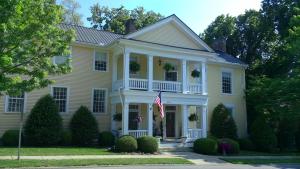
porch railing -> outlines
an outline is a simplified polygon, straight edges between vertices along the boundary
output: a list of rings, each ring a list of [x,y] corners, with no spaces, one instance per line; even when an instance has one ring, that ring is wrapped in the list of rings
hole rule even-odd
[[[188,85],[188,91],[191,93],[202,93],[202,85],[201,84],[191,83]]]
[[[153,90],[157,90],[169,92],[179,92],[183,91],[181,89],[182,84],[181,86],[181,82],[165,81],[160,81],[154,80],[153,83]]]
[[[142,137],[143,136],[147,136],[148,135],[148,131],[146,130],[130,130],[129,129],[128,134],[136,138]]]
[[[137,89],[144,90],[148,89],[148,80],[146,79],[138,79],[130,78],[129,81],[129,88],[132,89]]]
[[[202,136],[202,129],[188,129],[188,138],[193,139],[201,138]]]

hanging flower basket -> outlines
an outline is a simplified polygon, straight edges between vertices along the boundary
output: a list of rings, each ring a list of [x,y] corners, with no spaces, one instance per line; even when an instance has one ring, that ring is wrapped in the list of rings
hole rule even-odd
[[[194,113],[192,114],[188,117],[189,119],[189,121],[197,121],[198,120],[198,116]]]
[[[113,120],[116,121],[122,121],[122,114],[120,113],[115,113],[113,116]]]
[[[199,78],[200,76],[200,71],[199,71],[196,69],[195,69],[191,72],[191,76],[194,78]]]
[[[130,64],[130,72],[135,73],[139,71],[140,69],[140,64],[135,61],[131,61]]]
[[[172,71],[170,70],[175,70],[175,67],[171,64],[169,63],[165,63],[163,69],[167,72]]]

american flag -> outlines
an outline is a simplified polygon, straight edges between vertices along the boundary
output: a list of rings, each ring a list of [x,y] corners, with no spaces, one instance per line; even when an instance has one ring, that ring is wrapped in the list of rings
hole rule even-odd
[[[155,100],[155,103],[158,105],[160,113],[161,118],[164,118],[164,110],[163,105],[161,101],[161,90]]]

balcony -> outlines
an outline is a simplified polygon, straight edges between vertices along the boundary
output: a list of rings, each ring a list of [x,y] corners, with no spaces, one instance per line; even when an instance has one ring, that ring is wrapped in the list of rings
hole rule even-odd
[[[149,89],[148,80],[149,79],[142,79],[130,78],[129,81],[129,89],[132,90],[140,90],[159,91],[170,92],[179,93],[183,92],[182,89],[182,84],[181,82],[165,81],[153,80],[152,83],[152,89]],[[202,86],[201,84],[189,83],[191,84],[187,84],[187,91],[185,91],[185,93],[200,94],[202,93]],[[118,81],[114,82],[113,90],[117,91],[118,90],[121,88],[124,88],[124,80],[116,80]]]

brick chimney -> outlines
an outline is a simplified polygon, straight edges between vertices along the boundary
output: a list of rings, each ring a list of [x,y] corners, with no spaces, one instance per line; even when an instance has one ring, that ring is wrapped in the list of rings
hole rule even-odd
[[[215,40],[214,41],[211,45],[211,46],[214,50],[221,51],[226,53],[226,38],[222,37],[220,38],[219,38]]]
[[[128,34],[136,31],[135,23],[135,19],[128,19],[125,24],[125,33]]]

